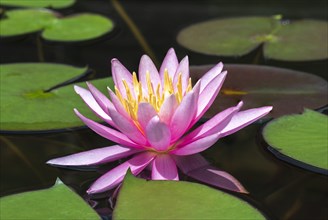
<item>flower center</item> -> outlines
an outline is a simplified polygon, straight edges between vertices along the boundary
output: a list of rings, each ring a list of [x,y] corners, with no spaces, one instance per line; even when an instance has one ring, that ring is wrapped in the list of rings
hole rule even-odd
[[[137,115],[139,103],[144,102],[150,103],[158,113],[165,99],[169,96],[174,94],[179,105],[182,100],[183,96],[190,91],[191,91],[192,87],[191,78],[189,78],[188,84],[184,93],[182,86],[182,73],[178,73],[178,79],[176,85],[174,85],[173,80],[169,75],[166,68],[164,72],[164,77],[163,86],[159,82],[156,86],[151,82],[150,75],[149,71],[146,72],[146,79],[148,94],[142,86],[141,82],[138,81],[137,76],[134,71],[133,74],[132,89],[124,79],[122,80],[126,93],[126,98],[124,98],[118,88],[115,85],[115,92],[122,105],[133,120],[137,121],[138,118]]]

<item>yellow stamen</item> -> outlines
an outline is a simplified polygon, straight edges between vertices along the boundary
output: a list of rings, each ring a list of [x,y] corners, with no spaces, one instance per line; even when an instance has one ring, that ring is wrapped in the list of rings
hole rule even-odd
[[[115,85],[115,92],[119,100],[122,104],[127,113],[134,121],[137,126],[142,130],[138,122],[138,109],[139,103],[143,102],[147,102],[152,105],[157,112],[159,112],[162,105],[166,98],[171,95],[174,95],[180,104],[185,95],[192,90],[192,83],[190,78],[185,92],[183,92],[182,83],[182,73],[179,73],[177,83],[176,85],[173,84],[173,80],[170,76],[167,69],[165,69],[164,74],[163,86],[160,84],[154,85],[151,80],[149,71],[146,71],[146,85],[149,93],[146,96],[143,91],[142,85],[137,78],[137,74],[133,71],[132,78],[132,85],[129,85],[123,78],[122,82],[125,90],[126,95],[124,98],[119,89]]]
[[[115,87],[115,93],[121,103],[125,102],[124,101],[122,95],[116,86]]]
[[[186,89],[186,93],[190,92],[192,89],[192,83],[191,78],[189,78],[188,85]]]

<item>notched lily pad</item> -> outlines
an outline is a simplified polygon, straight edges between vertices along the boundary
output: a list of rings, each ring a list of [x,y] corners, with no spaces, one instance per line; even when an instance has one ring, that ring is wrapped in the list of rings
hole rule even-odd
[[[74,4],[75,2],[75,0],[1,0],[0,3],[0,5],[16,7],[30,7],[43,8],[47,7],[48,8],[52,8],[59,9],[68,7]]]
[[[6,14],[7,17],[0,20],[0,37],[8,37],[26,34],[33,33],[39,31],[49,25],[56,20],[56,16],[52,11],[43,9],[25,9],[21,10],[15,10],[7,11]]]
[[[315,109],[326,106],[328,98],[328,85],[327,81],[317,76],[303,72],[266,66],[250,65],[225,65],[224,69],[228,70],[228,75],[218,96],[209,110],[205,113],[205,117],[209,118],[221,111],[229,107],[236,105],[240,100],[244,101],[243,109],[247,109],[269,105],[273,106],[273,109],[267,117],[278,117],[286,114],[301,113],[304,108]],[[212,67],[210,66],[193,66],[190,71],[194,82],[198,79]]]
[[[111,32],[114,28],[114,23],[106,17],[100,15],[88,13],[78,14],[72,16],[60,18],[53,11],[42,9],[22,9],[18,10],[13,10],[5,12],[7,17],[0,20],[0,36],[3,37],[15,37],[13,36],[28,34],[40,31],[43,39],[52,41],[65,42],[77,42],[91,40],[105,35]]]
[[[326,21],[312,20],[306,20],[286,22],[280,22],[281,16],[275,16],[273,17],[243,17],[219,19],[197,23],[185,28],[179,32],[177,39],[178,43],[190,50],[204,54],[222,56],[242,56],[249,53],[260,45],[264,43],[264,57],[272,59],[288,61],[301,61],[322,60],[328,58],[327,46],[328,30],[327,32],[328,24]]]
[[[82,219],[86,220],[93,219],[101,219],[95,211],[80,197],[63,184],[57,184],[48,189],[41,190],[22,193],[0,198],[1,208],[0,215],[0,219],[12,220],[17,219],[45,219],[43,220],[52,219]]]
[[[85,14],[74,15],[74,16],[58,19],[56,23],[50,27],[45,29],[42,33],[42,37],[47,40],[56,41],[81,41],[96,38],[101,36],[109,32],[113,29],[114,25],[113,25],[112,21],[105,17],[98,15],[85,13]]]
[[[187,27],[180,32],[177,37],[178,43],[187,48],[194,51],[210,55],[235,56],[240,56],[248,53],[254,49],[262,43],[262,38],[269,33],[277,22],[277,21],[272,18],[264,17],[243,17],[239,18],[232,18],[212,20],[199,23]]]
[[[328,40],[327,42],[328,34],[328,24],[326,21],[310,20],[301,20],[299,21],[293,21],[288,25],[283,25],[279,28],[275,34],[277,36],[276,40],[267,42],[264,47],[264,55],[266,58],[279,60],[292,61],[307,60],[305,61],[327,59],[328,57]]]
[[[99,120],[88,108],[78,95],[74,92],[72,84],[61,86],[63,82],[71,83],[85,75],[87,68],[78,68],[66,65],[57,64],[21,63],[15,64],[6,64],[0,65],[1,86],[0,91],[1,105],[0,109],[1,119],[1,131],[39,131],[70,128],[84,125],[73,112],[73,108],[77,108],[89,117],[95,120]],[[113,83],[111,78],[106,78],[90,81],[105,94],[107,90],[106,86],[113,87]],[[76,84],[85,87],[85,82]]]
[[[310,170],[328,175],[328,117],[320,113],[306,109],[302,115],[287,115],[272,121],[265,126],[263,130],[263,136],[266,142],[271,146],[270,149],[278,158],[293,164]]]
[[[258,211],[247,203],[235,197],[225,193],[200,184],[180,181],[147,181],[142,179],[136,178],[131,174],[127,174],[122,187],[120,191],[113,215],[113,220],[128,219],[214,219],[265,219],[265,217]]]

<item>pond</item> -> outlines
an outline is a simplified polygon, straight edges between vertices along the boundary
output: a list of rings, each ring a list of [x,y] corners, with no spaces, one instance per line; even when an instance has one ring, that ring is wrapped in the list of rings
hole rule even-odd
[[[253,217],[220,214],[216,203],[211,203],[210,194],[224,192],[250,204],[266,219],[328,219],[328,214],[327,107],[328,101],[327,88],[328,71],[327,44],[327,1],[317,1],[315,5],[306,1],[286,2],[269,0],[264,2],[235,0],[229,1],[167,1],[69,0],[37,7],[46,7],[52,11],[41,10],[12,5],[14,1],[0,1],[1,25],[0,41],[1,49],[1,126],[0,131],[1,155],[0,202],[0,211],[5,213],[1,218],[14,219],[13,215],[43,219],[65,217],[53,213],[64,213],[57,208],[47,209],[39,215],[31,214],[52,200],[61,199],[44,194],[45,201],[32,197],[28,213],[16,206],[27,200],[17,200],[10,207],[4,199],[19,193],[52,187],[58,178],[82,198],[104,219],[123,219],[130,215],[136,218],[146,210],[149,218],[162,217],[175,220],[179,215],[179,207],[175,207],[176,216],[158,215],[158,211],[147,206],[147,196],[151,201],[153,195],[145,192],[153,187],[157,190],[168,188],[168,195],[172,189],[173,202],[177,200],[173,194],[179,194],[185,188],[191,187],[188,192],[199,204],[192,206],[186,201],[188,213],[197,213],[191,207],[201,210],[195,216],[218,219],[228,216],[238,219],[245,219]],[[117,144],[98,135],[80,121],[72,110],[76,108],[88,117],[100,122],[75,93],[72,84],[86,87],[84,81],[92,82],[105,95],[107,86],[114,90],[113,80],[104,77],[112,77],[111,60],[116,57],[128,70],[138,72],[140,57],[147,53],[158,69],[170,47],[174,49],[180,62],[188,54],[193,86],[210,69],[219,62],[224,62],[223,70],[228,70],[228,75],[218,96],[196,126],[203,126],[219,112],[244,101],[243,110],[268,106],[274,106],[270,113],[237,132],[222,138],[211,147],[199,153],[208,161],[208,167],[229,173],[248,193],[235,192],[228,187],[198,178],[196,169],[189,172],[178,171],[180,180],[208,185],[212,188],[196,188],[200,185],[170,186],[159,183],[159,187],[127,177],[120,192],[120,186],[91,195],[86,192],[97,179],[108,171],[125,162],[125,158],[101,165],[70,167],[66,166],[54,167],[46,164],[50,159]],[[128,193],[138,185],[145,191],[143,198]],[[81,219],[97,219],[90,210],[83,212]],[[150,170],[144,170],[137,177],[149,179],[151,175]],[[158,203],[162,202],[165,210],[166,197],[158,191]],[[230,199],[225,210],[233,210],[235,203],[230,206]],[[140,203],[137,209],[129,206],[135,202]],[[131,208],[131,215],[124,213]],[[239,212],[237,204],[234,212]],[[13,209],[7,213],[7,207]],[[65,211],[73,209],[73,205]]]

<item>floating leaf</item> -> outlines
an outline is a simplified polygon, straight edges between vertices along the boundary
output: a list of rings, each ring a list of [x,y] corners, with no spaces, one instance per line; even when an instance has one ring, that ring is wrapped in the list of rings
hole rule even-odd
[[[113,220],[126,219],[212,219],[265,219],[258,211],[245,202],[235,197],[220,191],[215,190],[207,186],[194,183],[179,181],[147,181],[142,179],[136,178],[131,174],[127,174],[122,187],[120,191],[116,206],[113,215]]]
[[[36,32],[40,30],[49,25],[56,20],[54,13],[48,10],[42,9],[25,9],[21,10],[15,10],[7,11],[6,14],[7,18],[0,20],[0,36],[5,37],[20,35]]]
[[[6,12],[7,18],[0,20],[0,36],[5,37],[11,37],[19,35],[27,34],[39,31],[43,33],[41,35],[45,40],[56,41],[61,41],[76,42],[89,40],[100,37],[112,31],[114,27],[113,21],[101,15],[87,13],[61,18],[57,18],[53,11],[42,9],[21,9],[19,10],[13,10]]]
[[[1,116],[1,130],[13,131],[22,130],[44,130],[61,129],[85,125],[74,115],[73,108],[76,108],[87,114],[88,117],[98,120],[89,110],[78,95],[74,92],[72,84],[58,88],[53,88],[65,81],[73,81],[83,76],[87,69],[57,64],[20,63],[16,64],[8,64],[0,65],[1,87],[1,106],[0,110]],[[105,78],[102,79],[90,81],[103,92],[107,91],[106,86],[113,86],[112,78]],[[77,84],[85,87],[85,83],[80,83]]]
[[[37,220],[56,219],[101,219],[94,210],[84,202],[82,198],[76,194],[63,184],[57,184],[48,189],[22,193],[14,195],[3,197],[0,200],[1,208],[0,219],[12,220],[17,219],[33,219]]]
[[[99,37],[109,32],[113,29],[114,25],[113,25],[112,21],[105,17],[98,15],[84,13],[86,14],[81,14],[68,17],[60,19],[53,25],[49,28],[47,28],[43,31],[42,36],[44,39],[54,41],[78,41],[87,40]]]
[[[273,67],[252,65],[225,65],[224,69],[228,71],[227,79],[225,81],[219,95],[204,116],[208,118],[212,117],[220,111],[229,107],[236,105],[241,100],[245,101],[243,109],[253,108],[268,105],[272,105],[273,109],[267,117],[277,117],[282,115],[302,112],[304,108],[309,108],[314,109],[322,107],[327,104],[328,96],[328,82],[317,76],[297,71]],[[195,81],[201,77],[212,66],[195,66],[191,68],[191,76]]]
[[[328,130],[328,118],[327,116],[311,110],[306,109],[302,115],[288,115],[274,120],[267,124],[263,130],[263,136],[266,142],[275,149],[277,157],[286,161],[311,170],[328,174]]]
[[[5,6],[24,7],[32,7],[41,8],[46,7],[59,9],[68,7],[74,4],[75,2],[75,0],[1,0],[0,3],[0,4]]]
[[[281,17],[274,17],[245,17],[218,19],[194,24],[181,30],[177,37],[178,43],[187,48],[193,51],[209,55],[228,56],[242,56],[247,54],[264,42],[264,56],[271,59],[294,61],[328,59],[327,44],[328,33],[327,28],[328,24],[326,21],[306,20],[291,22],[280,22]]]
[[[182,30],[178,35],[177,40],[183,46],[191,50],[202,53],[212,55],[235,56],[240,56],[248,53],[254,49],[262,43],[263,36],[269,34],[277,21],[271,18],[263,17],[244,17],[240,18],[234,18],[220,19],[203,22],[192,25]]]
[[[273,41],[269,41],[265,44],[264,51],[264,56],[267,58],[273,59],[290,61],[309,60],[313,60],[328,59],[328,40],[327,42],[328,34],[328,24],[326,21],[306,20],[301,20],[299,21],[291,22],[291,25],[283,25],[279,28],[275,34],[277,37],[277,39]]]

